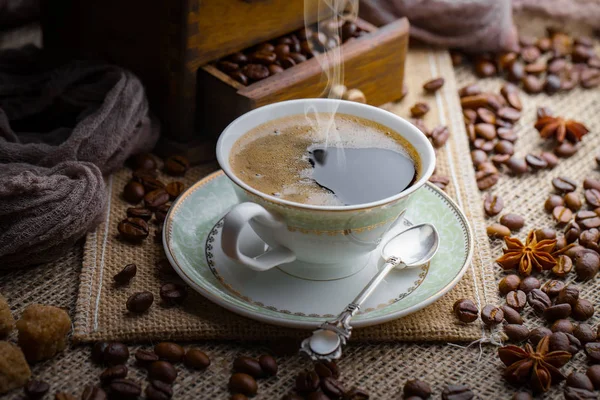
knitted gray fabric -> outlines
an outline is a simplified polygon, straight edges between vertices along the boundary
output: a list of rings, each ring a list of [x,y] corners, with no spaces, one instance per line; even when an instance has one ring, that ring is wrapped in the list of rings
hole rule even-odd
[[[151,150],[158,138],[160,125],[149,115],[148,104],[141,82],[129,72],[113,66],[87,62],[72,62],[56,66],[46,60],[39,49],[28,47],[18,50],[9,50],[0,53],[0,268],[16,267],[49,261],[61,255],[66,249],[98,224],[104,210],[107,196],[102,174],[107,174],[119,169],[130,155]]]

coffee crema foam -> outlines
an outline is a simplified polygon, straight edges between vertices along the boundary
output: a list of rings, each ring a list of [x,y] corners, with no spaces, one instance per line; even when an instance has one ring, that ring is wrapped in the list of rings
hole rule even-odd
[[[234,144],[229,159],[232,170],[240,179],[258,191],[290,201],[305,204],[328,206],[338,206],[345,205],[334,193],[318,184],[312,177],[313,167],[309,156],[312,148],[329,147],[352,149],[384,149],[394,151],[410,159],[414,163],[415,177],[419,176],[421,168],[417,152],[407,140],[386,126],[366,119],[350,115],[337,113],[333,116],[328,113],[317,113],[308,117],[303,114],[284,117],[259,125],[242,136]],[[327,127],[319,128],[322,124],[317,124],[316,119],[332,121]],[[377,166],[378,159],[372,159],[370,167]],[[339,162],[344,162],[343,157]]]

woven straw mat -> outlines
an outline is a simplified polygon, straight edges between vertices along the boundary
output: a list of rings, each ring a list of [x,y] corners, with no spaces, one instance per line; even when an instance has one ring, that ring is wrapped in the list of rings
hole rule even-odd
[[[124,218],[128,204],[119,197],[131,174],[130,170],[123,170],[108,179],[111,200],[105,222],[87,236],[75,323],[75,340],[88,341],[101,339],[122,340],[150,340],[164,338],[187,340],[200,339],[235,339],[254,340],[305,336],[306,332],[259,323],[239,316],[216,305],[194,292],[181,308],[164,308],[155,305],[144,315],[133,318],[125,313],[125,302],[131,293],[143,290],[153,291],[157,299],[162,280],[156,272],[155,264],[162,256],[162,248],[151,239],[139,246],[129,245],[116,239],[117,223]],[[463,129],[450,59],[446,51],[417,50],[411,51],[407,64],[409,95],[400,103],[389,108],[400,115],[408,117],[408,109],[419,97],[433,106],[425,122],[432,127],[440,123],[449,124],[454,138],[439,152],[438,173],[454,176],[448,192],[456,199],[473,225],[478,242],[473,264],[455,289],[431,306],[411,316],[382,325],[355,330],[352,340],[448,340],[471,341],[479,338],[486,333],[478,324],[466,326],[459,324],[450,312],[453,303],[456,299],[466,297],[475,299],[480,305],[494,300],[495,293],[491,288],[493,277],[490,261],[489,245],[484,233],[483,221],[476,188],[473,183],[473,173],[468,156],[468,146]],[[134,261],[139,268],[136,277],[128,288],[115,288],[111,278],[126,265]],[[421,87],[422,83],[438,75],[447,77],[446,85],[436,95],[425,95]],[[215,164],[192,168],[183,179],[187,187],[215,169]],[[163,176],[164,181],[171,179]]]

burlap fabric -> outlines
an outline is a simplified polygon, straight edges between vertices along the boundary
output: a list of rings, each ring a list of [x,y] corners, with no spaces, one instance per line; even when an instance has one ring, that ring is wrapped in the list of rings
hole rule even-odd
[[[358,385],[369,391],[372,399],[400,399],[402,386],[408,379],[419,378],[429,382],[433,389],[433,398],[439,399],[443,387],[449,383],[463,383],[469,385],[480,399],[509,399],[517,389],[505,383],[501,377],[503,367],[496,354],[497,348],[491,345],[459,347],[445,343],[382,343],[363,342],[348,345],[340,362],[342,382],[348,386]],[[0,290],[8,299],[17,317],[28,304],[39,302],[65,307],[74,317],[83,255],[82,243],[60,260],[37,268],[0,272]],[[227,385],[233,358],[241,354],[253,356],[270,349],[270,345],[277,342],[246,344],[241,341],[203,341],[185,344],[199,347],[210,355],[213,364],[205,372],[193,372],[181,366],[174,388],[175,398],[188,399],[228,399]],[[79,397],[85,385],[98,383],[98,376],[103,369],[89,362],[90,346],[72,346],[50,361],[32,365],[33,376],[51,384],[50,395],[63,390]],[[600,126],[598,119],[585,110],[598,95],[598,91],[584,91],[579,89],[565,96],[549,97],[544,95],[522,96],[529,110],[533,110],[536,104],[563,104],[565,113],[574,116],[581,115],[595,132],[585,138],[582,149],[574,159],[562,164],[559,168],[570,165],[569,173],[577,173],[579,161],[584,173],[599,174],[591,162]],[[503,179],[498,189],[506,187],[515,192],[522,191],[521,197],[530,198],[530,203],[516,201],[514,195],[507,203],[507,211],[520,212],[528,216],[530,225],[536,218],[553,227],[544,213],[540,202],[552,191],[548,184],[541,184],[539,193],[522,185],[530,181],[520,180]],[[260,381],[258,399],[280,399],[293,388],[293,377],[308,365],[298,356],[283,356],[277,358],[280,368],[277,378]],[[530,140],[536,140],[537,134],[524,118],[519,125],[520,145]],[[584,354],[580,353],[562,370],[566,373],[573,371],[584,372],[587,367]],[[459,67],[457,71],[458,84],[463,85],[476,80],[469,67]],[[597,284],[589,283],[583,285],[585,296],[598,304]],[[146,383],[146,375],[130,362],[130,378]],[[553,387],[542,399],[562,399],[562,386]],[[522,27],[544,27],[544,21],[527,16]],[[529,327],[541,325],[542,321],[527,314],[526,323]],[[23,399],[22,392],[17,390],[1,398],[10,399]],[[595,327],[600,319],[596,314],[590,322]],[[150,343],[140,346],[130,346],[130,352],[139,347],[149,348]],[[496,243],[492,256],[497,257],[499,247]],[[495,271],[497,279],[503,276],[498,267]],[[489,85],[496,87],[501,81],[492,80]],[[566,29],[575,29],[580,27],[572,25]],[[478,194],[475,201],[481,200]]]
[[[96,231],[87,237],[75,325],[75,340],[82,341],[105,339],[132,340],[152,340],[166,337],[185,340],[204,339],[232,339],[255,340],[306,336],[306,332],[259,323],[236,315],[193,293],[182,308],[152,307],[147,315],[134,318],[126,314],[125,303],[131,293],[143,290],[152,290],[157,298],[159,288],[167,279],[156,272],[155,265],[162,255],[162,248],[150,239],[139,246],[123,243],[115,238],[117,223],[124,218],[128,204],[120,198],[122,189],[130,178],[132,171],[124,170],[113,175],[108,181],[111,200],[106,218]],[[493,300],[495,292],[491,287],[493,279],[490,267],[489,245],[483,231],[482,211],[474,196],[478,190],[473,184],[471,162],[462,155],[468,154],[468,147],[460,117],[460,113],[451,64],[447,52],[440,50],[415,50],[410,55],[407,64],[409,95],[400,104],[389,107],[391,111],[408,117],[410,105],[420,99],[433,105],[425,122],[432,128],[439,123],[452,125],[453,139],[439,153],[438,173],[454,177],[447,192],[456,199],[472,224],[478,239],[473,265],[455,289],[427,309],[397,321],[354,331],[352,340],[453,340],[468,341],[478,339],[486,332],[477,324],[462,327],[448,312],[456,299],[465,297],[474,299],[481,305]],[[112,277],[127,264],[133,262],[138,265],[138,273],[128,288],[114,287]],[[423,82],[439,75],[447,76],[447,83],[437,96],[423,94],[421,86]],[[183,180],[187,187],[214,169],[215,164],[193,168]],[[165,182],[173,179],[162,175]]]

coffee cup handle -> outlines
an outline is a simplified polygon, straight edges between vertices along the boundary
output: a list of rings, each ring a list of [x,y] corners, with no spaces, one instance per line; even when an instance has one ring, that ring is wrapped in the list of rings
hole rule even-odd
[[[281,219],[258,204],[249,202],[244,202],[233,207],[225,217],[222,233],[222,249],[227,256],[245,265],[251,269],[257,271],[265,271],[284,263],[288,263],[293,261],[297,258],[292,251],[282,246],[274,246],[264,253],[255,257],[250,257],[242,253],[240,249],[240,234],[243,227],[247,225],[250,220],[255,218],[261,222],[272,228],[279,228],[285,226]]]

